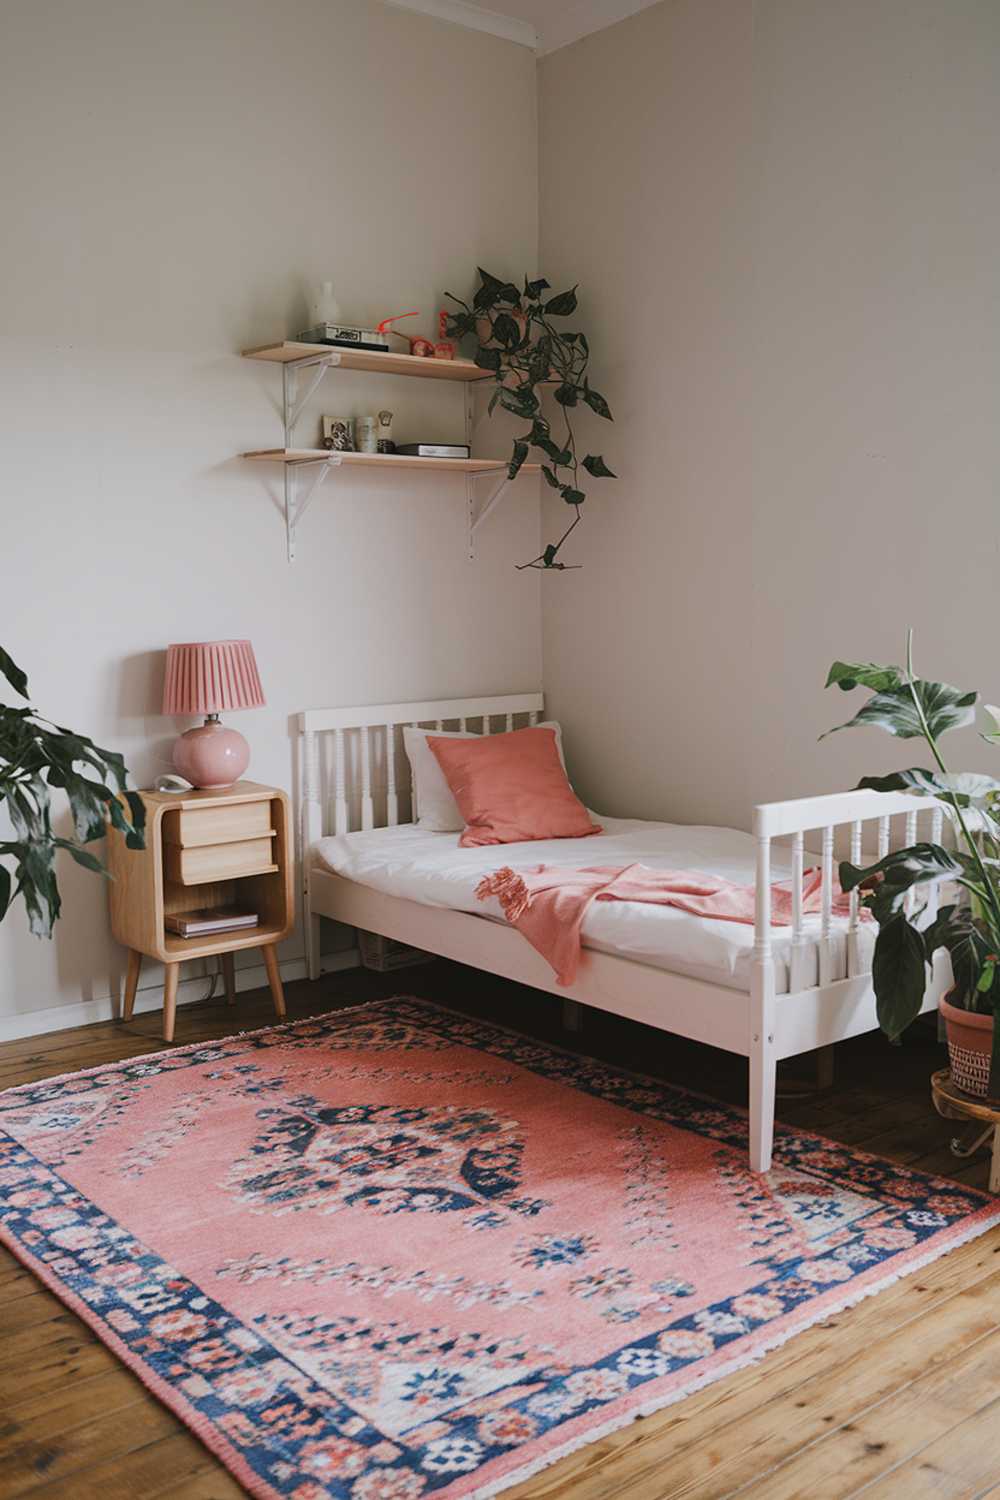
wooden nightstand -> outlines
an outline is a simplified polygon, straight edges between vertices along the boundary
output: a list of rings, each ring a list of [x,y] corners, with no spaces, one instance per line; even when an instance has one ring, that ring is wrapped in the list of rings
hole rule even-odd
[[[277,788],[244,781],[222,790],[202,790],[181,794],[141,792],[147,811],[146,850],[128,850],[120,833],[109,829],[108,848],[110,913],[113,936],[129,950],[123,1016],[131,1019],[143,954],[165,964],[163,1035],[166,1041],[173,1040],[179,967],[186,959],[221,955],[228,1002],[235,1002],[234,953],[240,949],[261,947],[277,1016],[284,1017],[285,1007],[275,947],[289,932],[294,920],[291,836],[288,797]],[[186,939],[165,930],[165,916],[191,910],[236,904],[259,913],[258,927]]]

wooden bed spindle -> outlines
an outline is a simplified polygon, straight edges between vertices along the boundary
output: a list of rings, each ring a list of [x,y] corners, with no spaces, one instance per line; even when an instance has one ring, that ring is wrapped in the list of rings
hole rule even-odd
[[[804,834],[800,831],[793,835],[792,850],[792,939],[789,961],[789,988],[792,992],[806,987],[811,981],[806,972],[808,952],[804,930],[803,907],[804,853]]]
[[[410,786],[411,800],[411,823],[417,824],[419,815],[416,782],[415,775],[411,764]],[[416,730],[422,727],[417,723],[413,723],[411,727]]]
[[[361,749],[362,781],[361,820],[363,830],[371,830],[374,826],[374,807],[372,789],[370,738],[370,729],[366,726],[359,729]]]
[[[349,832],[349,819],[346,795],[346,763],[344,730],[339,728],[334,730],[335,768],[334,830],[337,835]]]
[[[386,802],[387,826],[397,827],[399,821],[398,808],[398,797],[396,787],[396,747],[395,726],[387,723],[385,730]]]
[[[906,814],[905,823],[905,837],[907,846],[913,845],[917,840],[917,811],[911,811]],[[904,899],[904,910],[909,917],[915,913],[917,898],[917,892],[915,887],[911,887]]]
[[[821,935],[819,949],[819,983],[823,985],[831,982],[833,971],[832,936],[833,864],[834,828],[828,825],[822,829],[821,891]]]
[[[851,978],[865,971],[861,958],[859,936],[860,902],[859,892],[856,888],[850,895],[847,947],[847,977]],[[863,825],[861,821],[855,821],[851,825],[850,860],[856,866],[861,864],[862,855]]]

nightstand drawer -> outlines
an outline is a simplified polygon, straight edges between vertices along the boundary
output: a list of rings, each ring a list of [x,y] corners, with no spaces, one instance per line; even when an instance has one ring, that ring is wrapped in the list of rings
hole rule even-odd
[[[272,872],[278,867],[273,861],[272,837],[235,840],[229,842],[189,847],[168,843],[164,844],[164,869],[169,879],[184,885],[207,883]]]
[[[267,800],[172,810],[165,814],[163,822],[164,842],[190,848],[265,837],[273,832],[271,803]]]

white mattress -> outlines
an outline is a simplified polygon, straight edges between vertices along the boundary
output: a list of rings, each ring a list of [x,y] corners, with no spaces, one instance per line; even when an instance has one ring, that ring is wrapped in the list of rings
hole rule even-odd
[[[541,865],[571,867],[640,863],[655,868],[703,871],[752,886],[756,859],[753,838],[745,833],[725,828],[677,825],[601,817],[604,834],[582,839],[565,839],[463,849],[458,846],[458,834],[429,832],[410,824],[324,838],[316,844],[312,856],[322,867],[381,892],[417,902],[504,920],[496,898],[478,903],[473,892],[481,877],[504,865],[523,870]],[[697,917],[673,908],[604,900],[591,905],[581,931],[585,947],[740,990],[749,990],[753,942],[753,926]],[[818,916],[805,919],[811,941],[796,977],[796,989],[818,983]],[[790,928],[777,928],[772,932],[778,992],[788,991],[787,957],[791,943]],[[846,921],[834,921],[833,978],[846,977]],[[773,879],[790,877],[790,860],[773,859]],[[862,955],[867,962],[874,934],[861,929]]]

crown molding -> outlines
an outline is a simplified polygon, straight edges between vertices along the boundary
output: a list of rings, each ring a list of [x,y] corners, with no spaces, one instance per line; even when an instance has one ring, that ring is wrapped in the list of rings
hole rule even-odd
[[[611,26],[656,3],[660,0],[563,0],[562,4],[546,7],[547,12],[538,30],[537,52],[542,55],[553,52],[586,36]]]
[[[421,13],[522,45],[532,50],[537,50],[538,39],[535,27],[526,21],[481,8],[462,0],[386,0],[395,7]]]

